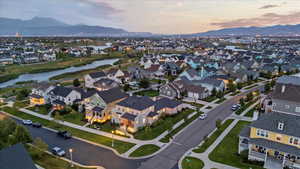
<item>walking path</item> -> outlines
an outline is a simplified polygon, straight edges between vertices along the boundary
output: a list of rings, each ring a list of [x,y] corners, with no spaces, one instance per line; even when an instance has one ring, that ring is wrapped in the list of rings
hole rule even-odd
[[[213,144],[209,146],[207,150],[203,153],[195,153],[192,151],[194,148],[188,151],[180,160],[178,164],[179,168],[180,169],[182,169],[182,160],[187,156],[191,156],[200,159],[204,162],[204,169],[218,168],[227,169],[237,169],[237,168],[219,163],[214,162],[209,159],[208,157],[211,152],[221,143],[224,138],[235,126],[240,120],[243,120],[252,121],[252,119],[250,120],[249,118],[245,117],[243,117],[247,112],[256,106],[259,102],[258,100],[256,103],[250,106],[240,115],[232,115],[228,118],[232,118],[235,119],[223,132],[214,142]]]

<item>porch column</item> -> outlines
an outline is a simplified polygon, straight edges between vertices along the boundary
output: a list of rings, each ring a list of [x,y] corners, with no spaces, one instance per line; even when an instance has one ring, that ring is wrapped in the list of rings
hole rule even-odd
[[[264,162],[266,162],[268,154],[268,149],[266,147],[265,157]]]
[[[282,165],[283,169],[284,167],[284,166],[286,158],[286,153],[284,153],[284,154]]]

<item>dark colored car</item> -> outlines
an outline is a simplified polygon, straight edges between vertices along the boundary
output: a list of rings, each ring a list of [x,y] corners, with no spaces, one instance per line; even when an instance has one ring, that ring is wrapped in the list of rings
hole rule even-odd
[[[72,136],[70,132],[66,131],[59,131],[58,130],[57,135],[66,139],[68,139],[72,138]]]
[[[42,126],[40,123],[36,122],[37,123],[32,123],[32,126],[37,128],[41,128]]]

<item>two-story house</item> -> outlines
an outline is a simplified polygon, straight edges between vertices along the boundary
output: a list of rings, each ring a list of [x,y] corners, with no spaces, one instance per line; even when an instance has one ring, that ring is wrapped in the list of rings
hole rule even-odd
[[[99,80],[103,78],[106,78],[106,74],[104,72],[100,71],[101,72],[95,72],[88,74],[84,76],[85,83],[85,87],[89,88],[93,88],[94,87],[94,83]]]
[[[149,115],[153,115],[149,113],[156,111],[155,110],[154,108],[155,103],[153,100],[146,96],[141,97],[135,96],[131,96],[119,102],[118,102],[113,110],[112,115],[112,122],[120,124],[120,128],[128,131],[133,133],[137,131],[140,127],[143,127],[150,123],[147,122],[147,116]]]

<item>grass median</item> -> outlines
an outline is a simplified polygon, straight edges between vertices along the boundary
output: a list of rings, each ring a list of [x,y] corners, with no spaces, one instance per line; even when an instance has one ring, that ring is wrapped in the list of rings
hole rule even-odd
[[[232,119],[228,119],[230,120],[227,120],[221,125],[219,129],[218,129],[209,137],[208,137],[205,139],[203,144],[197,148],[193,150],[193,152],[198,153],[202,153],[206,151],[208,147],[212,145],[215,141],[223,132],[234,120]]]
[[[161,148],[153,144],[146,144],[148,145],[143,145],[134,151],[128,156],[133,157],[141,157],[145,156],[150,155],[156,152]]]
[[[190,156],[186,157],[185,157],[182,162],[182,169],[202,169],[204,167],[204,163],[203,161],[199,159],[194,157],[188,157]]]
[[[112,147],[112,139],[107,137],[95,134],[77,129],[66,126],[59,124],[54,121],[51,121],[34,116],[20,111],[14,108],[6,107],[0,109],[1,110],[5,112],[13,115],[23,119],[28,119],[33,121],[34,122],[38,122],[42,124],[44,126],[57,130],[66,130],[72,133],[72,135],[92,142],[110,147],[114,149],[121,154],[126,152],[135,145],[134,143],[130,143],[117,140],[114,140],[114,147]]]

